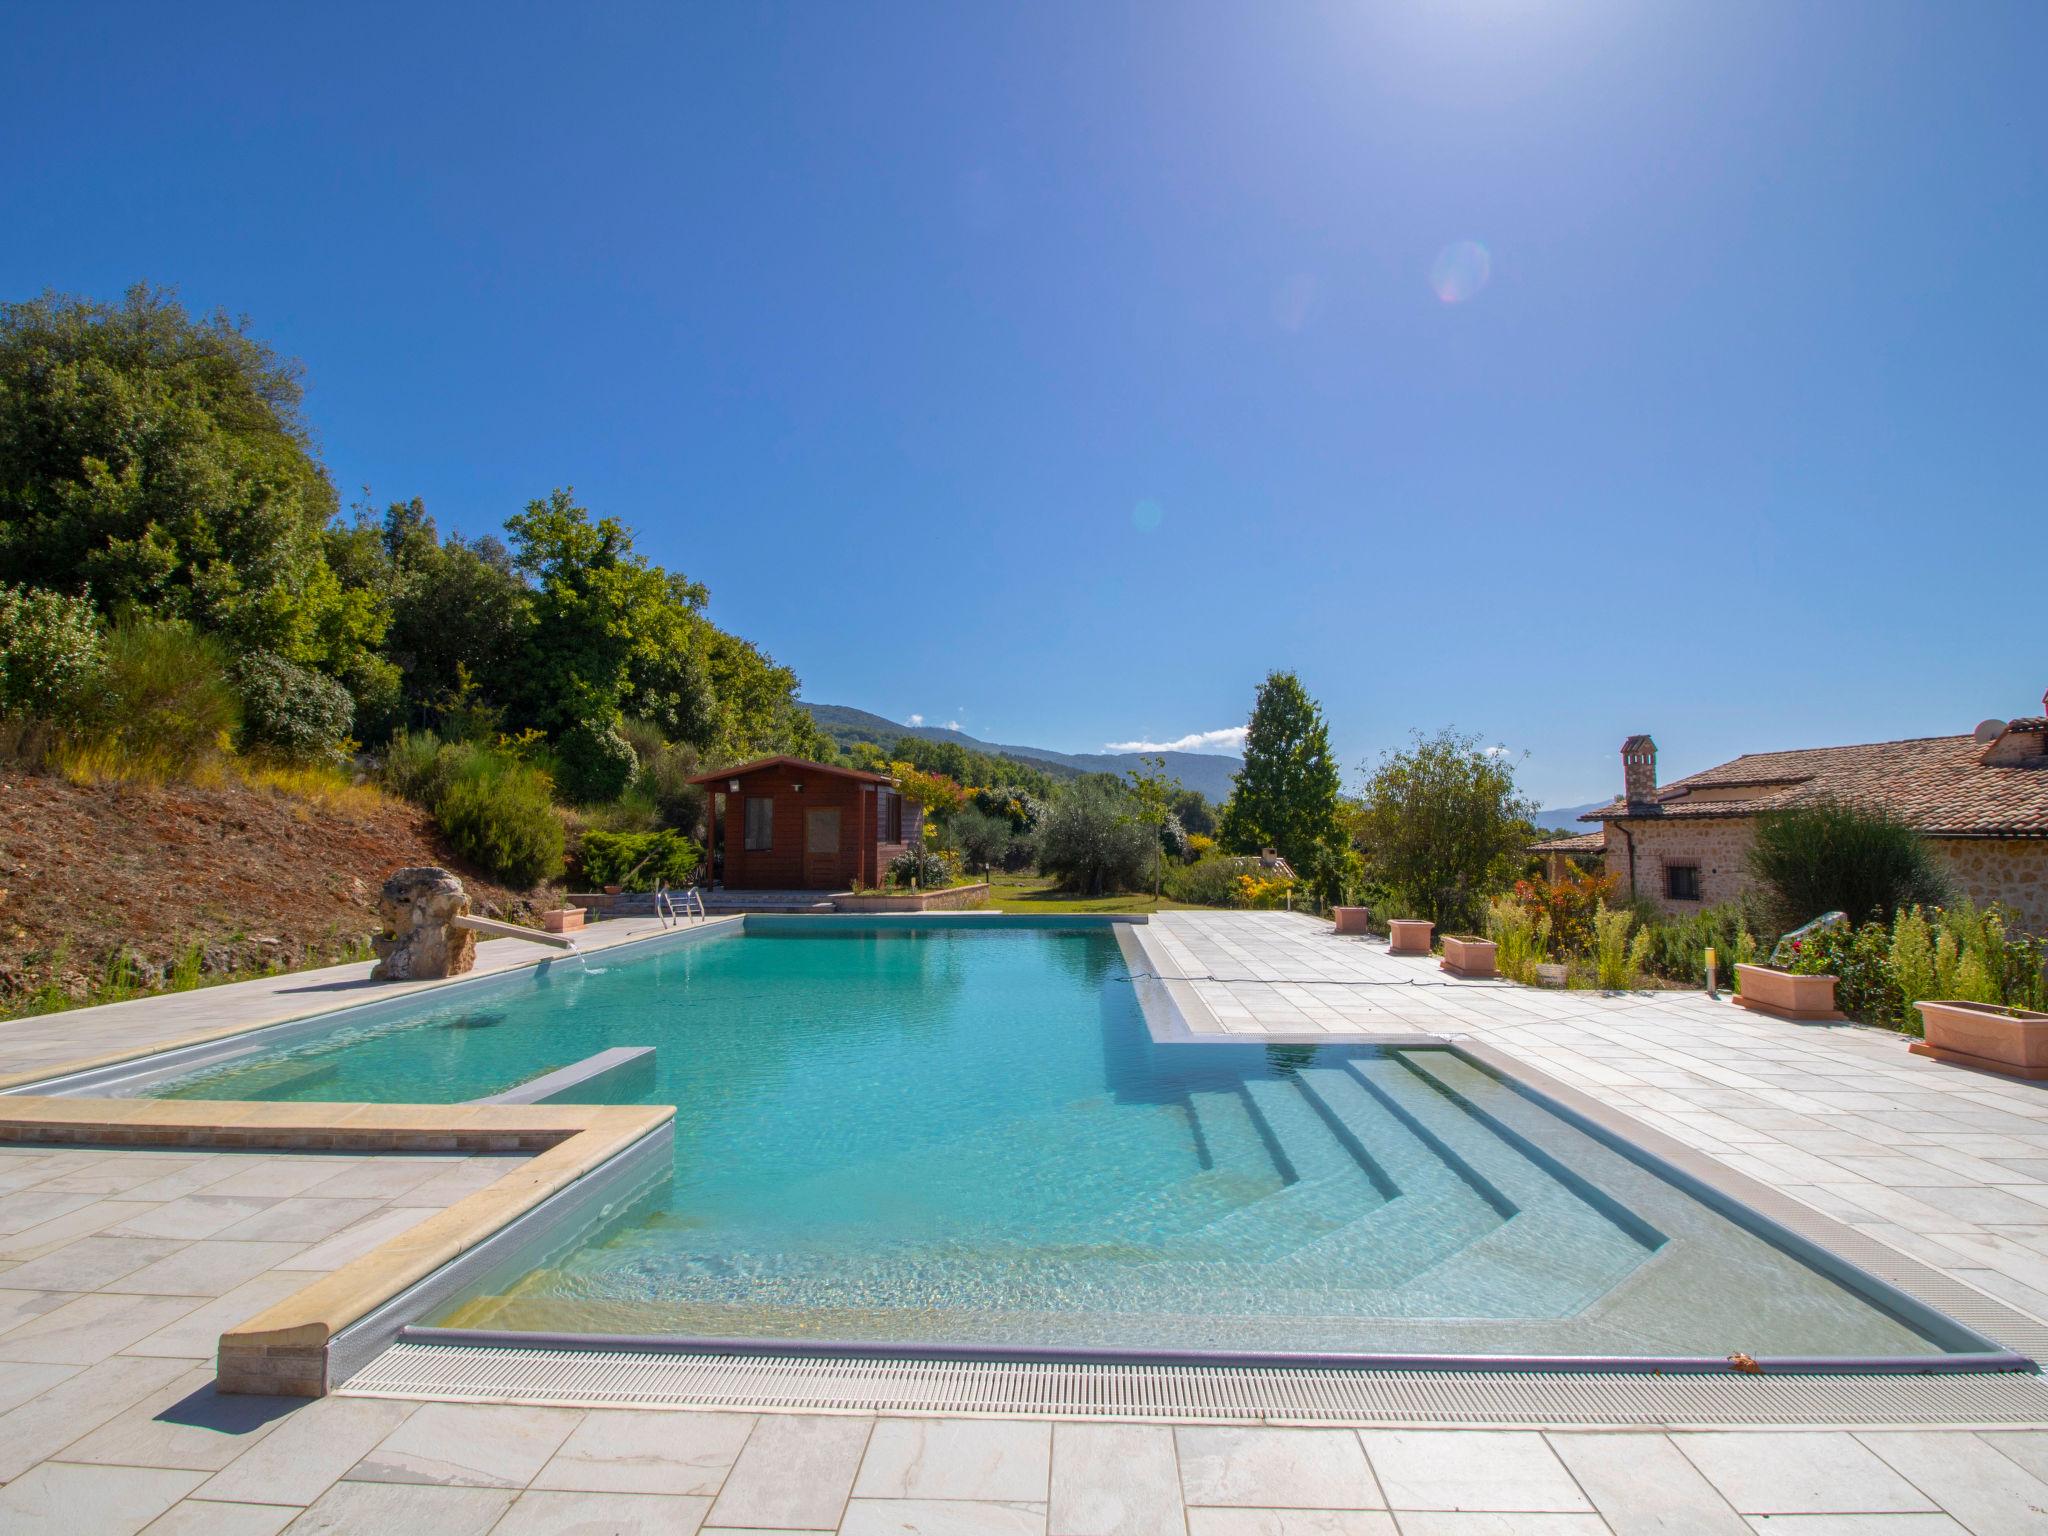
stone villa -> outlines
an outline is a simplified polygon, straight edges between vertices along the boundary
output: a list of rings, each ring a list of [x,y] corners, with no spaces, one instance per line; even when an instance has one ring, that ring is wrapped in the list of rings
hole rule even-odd
[[[2003,902],[2033,931],[2048,931],[2048,696],[2039,715],[1984,721],[1972,734],[1751,754],[1662,786],[1657,783],[1656,746],[1650,735],[1631,736],[1622,747],[1624,791],[1613,803],[1580,818],[1602,824],[1598,832],[1535,844],[1531,851],[1550,855],[1554,875],[1566,858],[1600,858],[1619,888],[1677,915],[1736,898],[1748,882],[1746,859],[1758,813],[1828,796],[1883,805],[1918,825],[1948,864],[1958,887],[1978,903]]]

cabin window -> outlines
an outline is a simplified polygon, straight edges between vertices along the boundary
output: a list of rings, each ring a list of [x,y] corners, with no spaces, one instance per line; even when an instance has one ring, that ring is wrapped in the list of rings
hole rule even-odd
[[[773,799],[765,797],[748,797],[744,803],[744,847],[746,851],[767,851],[773,848]]]
[[[1701,897],[1701,872],[1697,863],[1672,863],[1665,866],[1666,899],[1678,901],[1699,901]]]
[[[877,840],[884,843],[901,841],[901,797],[888,789],[880,789],[877,793]]]

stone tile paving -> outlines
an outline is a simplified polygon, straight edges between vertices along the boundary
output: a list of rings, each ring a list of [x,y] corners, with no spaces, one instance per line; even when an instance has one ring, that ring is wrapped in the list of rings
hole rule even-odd
[[[1336,937],[1327,925],[1289,914],[1175,913],[1156,918],[1145,941],[1168,975],[1191,979],[1202,997],[1228,999],[1217,1021],[1229,1033],[1423,1032],[1491,1044],[1837,1219],[2043,1320],[2048,1320],[2048,1086],[1962,1070],[1911,1055],[1896,1034],[1857,1027],[1796,1025],[1770,1020],[1696,992],[1599,993],[1546,991],[1450,978],[1430,959],[1391,957],[1381,942]]]
[[[0,1148],[0,1531],[265,1533],[281,1531],[672,1532],[1014,1533],[1018,1536],[1463,1536],[1594,1532],[1987,1533],[2048,1531],[2048,1430],[1600,1432],[1288,1428],[429,1404],[335,1397],[312,1403],[212,1395],[208,1359],[217,1330],[496,1172],[504,1160]],[[2048,1309],[2048,1091],[1925,1063],[1879,1032],[1775,1024],[1696,996],[1551,994],[1462,982],[1287,914],[1172,914],[1154,924],[1154,953],[1197,981],[1232,1032],[1427,1032],[1484,1039],[2038,1316]]]
[[[300,1531],[690,1532],[995,1533],[1017,1536],[1363,1536],[1367,1533],[1722,1532],[2038,1532],[2048,1525],[2048,1433],[1728,1431],[1706,1433],[1315,1429],[459,1406],[332,1398],[296,1406],[277,1400],[182,1402],[168,1427],[142,1414],[62,1448],[0,1489],[0,1530],[73,1533]]]

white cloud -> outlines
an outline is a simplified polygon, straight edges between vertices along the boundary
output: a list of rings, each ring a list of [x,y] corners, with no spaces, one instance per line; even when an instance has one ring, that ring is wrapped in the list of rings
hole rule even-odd
[[[1163,741],[1145,740],[1106,743],[1104,750],[1112,752],[1162,752],[1166,751],[1209,752],[1242,752],[1248,729],[1245,725],[1231,728],[1190,733],[1176,739]]]
[[[945,724],[945,729],[958,732],[963,729],[961,723],[958,719],[949,719]]]
[[[1490,757],[1506,757],[1512,755],[1511,749],[1502,743],[1487,747],[1483,751],[1483,755]]]
[[[924,716],[920,713],[914,713],[908,716],[907,724],[913,727],[923,726],[924,721]]]

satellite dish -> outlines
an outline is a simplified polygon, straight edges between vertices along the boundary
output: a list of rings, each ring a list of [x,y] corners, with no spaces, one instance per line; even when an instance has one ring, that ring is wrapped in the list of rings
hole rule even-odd
[[[1974,740],[1979,743],[1988,744],[2004,734],[2007,722],[1994,718],[1984,720],[1977,725],[1973,733]]]

